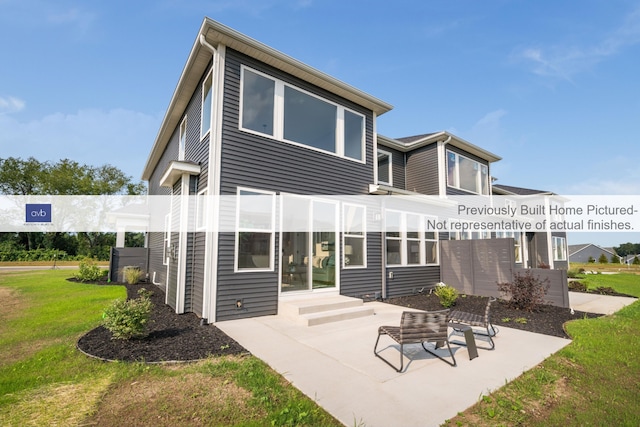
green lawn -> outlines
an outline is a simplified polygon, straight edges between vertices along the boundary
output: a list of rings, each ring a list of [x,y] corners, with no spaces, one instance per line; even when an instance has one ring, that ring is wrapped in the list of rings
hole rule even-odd
[[[164,426],[185,425],[341,425],[337,421],[255,357],[231,357],[212,359],[203,362],[173,366],[148,365],[128,363],[104,363],[81,354],[75,347],[76,339],[100,323],[102,312],[114,299],[126,297],[125,287],[73,283],[66,280],[73,272],[61,270],[24,272],[0,272],[0,297],[3,301],[3,309],[0,313],[0,426],[48,425],[69,426],[84,424],[104,426],[130,424]]]
[[[640,426],[640,322],[640,302],[636,301],[613,315],[594,319],[585,319],[569,322],[566,326],[568,333],[574,338],[572,343],[520,377],[488,396],[483,396],[477,404],[448,422],[447,426],[520,426]],[[620,292],[635,295],[640,294],[638,287],[640,277],[630,274],[604,275],[587,275],[589,287],[611,287]]]

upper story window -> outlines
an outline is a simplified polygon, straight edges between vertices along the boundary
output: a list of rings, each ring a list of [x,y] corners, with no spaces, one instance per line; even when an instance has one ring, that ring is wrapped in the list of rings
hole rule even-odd
[[[201,120],[201,139],[210,131],[211,125],[212,97],[212,73],[210,72],[203,83],[202,88],[202,97]]]
[[[241,72],[241,89],[240,128],[246,131],[274,138],[274,139],[304,146],[365,163],[365,116],[276,79],[243,66]]]
[[[378,184],[385,184],[391,186],[393,185],[392,180],[392,154],[383,150],[378,150],[377,155],[377,162]]]
[[[179,141],[179,147],[178,160],[181,160],[180,161],[185,159],[186,143],[186,134],[187,122],[187,118],[185,117],[182,121],[180,126]]]
[[[489,185],[488,166],[452,151],[447,150],[447,182],[448,186],[464,190],[478,194],[489,195]]]

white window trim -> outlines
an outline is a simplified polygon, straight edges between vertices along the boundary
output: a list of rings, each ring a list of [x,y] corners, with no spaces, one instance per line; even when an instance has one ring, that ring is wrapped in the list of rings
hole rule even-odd
[[[204,231],[206,228],[206,217],[202,215],[206,213],[207,199],[208,189],[205,188],[197,193],[196,204],[196,222],[195,227],[196,231]]]
[[[200,132],[200,139],[203,140],[206,136],[210,134],[212,125],[212,117],[211,117],[213,110],[213,68],[207,74],[201,86],[201,109]],[[211,102],[209,122],[209,128],[206,130],[203,129],[204,117],[205,86],[209,80],[211,80],[210,89],[212,94],[211,98]]]
[[[354,204],[344,203],[342,207],[342,216],[344,229],[342,235],[342,245],[343,249],[342,254],[342,267],[345,269],[367,269],[367,232],[366,228],[367,212],[366,206]],[[347,237],[352,238],[359,238],[363,240],[363,265],[353,265],[347,264],[345,260],[348,255],[346,253],[346,245],[345,241]],[[362,222],[363,226],[362,235],[356,234],[350,234],[346,228],[346,214],[349,207],[362,208]]]
[[[557,236],[552,236],[552,240],[553,244],[552,248],[553,252],[553,261],[567,261],[566,238]],[[557,257],[557,249],[559,246],[561,249],[561,257]]]
[[[514,238],[514,247],[518,252],[520,260],[515,260],[516,263],[520,264],[524,264],[522,241],[523,237],[521,232],[509,231],[496,231],[496,238]]]
[[[179,130],[179,144],[178,161],[184,161],[186,153],[187,121],[187,117],[186,114],[181,122]]]
[[[162,265],[169,265],[169,257],[171,256],[169,248],[170,248],[170,224],[171,218],[170,214],[166,214],[164,218],[164,223],[163,246],[163,256]]]
[[[238,187],[236,195],[237,196],[236,205],[236,226],[234,247],[234,273],[241,273],[267,271],[274,271],[275,245],[276,193],[271,191],[260,190],[244,187]],[[270,230],[245,228],[240,229],[240,193],[244,191],[272,196],[271,226]],[[268,232],[271,235],[269,252],[269,266],[265,268],[238,268],[239,244],[238,246],[240,232],[254,232],[267,234]]]
[[[392,212],[400,214],[400,237],[388,237],[385,231],[384,238],[388,240],[400,241],[400,256],[401,262],[398,264],[389,264],[385,253],[386,267],[406,267],[410,268],[414,267],[439,266],[439,245],[436,244],[437,258],[437,263],[427,263],[425,258],[426,254],[426,242],[438,241],[438,231],[434,231],[435,235],[435,239],[426,239],[425,227],[426,221],[435,219],[437,222],[437,218],[429,215],[423,215],[413,212],[408,212],[393,210],[386,210],[387,213]],[[420,250],[419,263],[408,264],[407,241],[420,241]],[[413,215],[418,217],[419,225],[418,238],[408,238],[407,233],[407,215]]]
[[[388,185],[389,186],[393,186],[393,179],[392,172],[393,170],[392,165],[392,161],[393,157],[392,153],[384,150],[378,149],[377,151],[376,162],[377,165],[378,161],[378,157],[380,154],[389,156],[388,157],[388,173],[389,181],[387,182],[379,180],[379,170],[377,170],[376,180],[378,184]]]
[[[308,91],[278,79],[247,66],[241,64],[240,91],[239,128],[241,131],[287,143],[293,145],[345,159],[362,164],[366,164],[366,116],[358,112],[341,105]],[[336,152],[325,150],[298,142],[290,140],[284,138],[284,90],[285,86],[320,100],[336,107]],[[274,98],[274,112],[273,135],[242,127],[243,120],[244,78],[245,69],[275,82]],[[343,155],[345,151],[344,128],[344,112],[347,111],[362,118],[362,128],[361,149],[362,159],[357,159]]]
[[[425,261],[425,265],[430,266],[435,266],[439,265],[440,256],[439,249],[439,232],[437,229],[433,230],[428,230],[426,226],[427,221],[432,221],[437,223],[438,218],[434,216],[427,215],[422,217],[422,224],[425,225],[424,230],[424,239],[423,239],[425,247],[424,250],[424,255],[426,258],[426,242],[435,242],[436,257],[436,261],[434,263],[430,263]],[[434,237],[432,238],[427,238],[426,232],[433,233]]]
[[[474,194],[483,195],[488,195],[490,186],[489,182],[486,182],[487,194],[482,193],[482,175],[481,170],[484,165],[487,169],[487,180],[489,180],[489,169],[487,165],[471,158],[451,150],[446,150],[445,165],[448,171],[449,152],[455,156],[454,175],[454,183],[449,182],[447,173],[447,186],[453,188]],[[460,181],[459,158],[461,157],[478,165],[476,176],[476,189],[481,191],[474,191],[462,188],[460,185]]]

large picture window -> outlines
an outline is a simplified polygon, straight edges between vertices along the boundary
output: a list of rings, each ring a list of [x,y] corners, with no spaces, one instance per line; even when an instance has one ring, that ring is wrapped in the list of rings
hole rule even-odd
[[[448,186],[468,191],[473,193],[487,195],[489,194],[489,185],[488,166],[452,151],[447,151],[447,182]]]
[[[365,125],[365,116],[274,78],[243,66],[241,70],[241,109],[240,128],[245,131],[255,133],[282,141],[305,146],[313,149],[362,162],[365,162]]]
[[[273,271],[275,208],[275,193],[246,189],[238,189],[237,208],[236,267],[237,271],[249,271],[254,270]]]

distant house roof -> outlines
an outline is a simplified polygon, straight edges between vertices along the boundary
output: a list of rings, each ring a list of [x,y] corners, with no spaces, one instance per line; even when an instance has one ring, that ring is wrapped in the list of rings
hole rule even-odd
[[[588,243],[590,244],[580,244],[568,245],[569,256],[576,254],[590,247],[594,247],[600,250],[608,253],[612,255],[617,255],[614,249],[612,248],[604,248],[600,246],[593,244]]]
[[[500,194],[525,195],[546,194],[552,195],[555,194],[549,191],[524,188],[499,184],[495,184],[491,186],[495,193]]]
[[[378,134],[378,144],[396,149],[403,152],[411,151],[424,146],[438,142],[446,142],[446,144],[459,148],[489,162],[495,162],[501,160],[501,157],[477,146],[465,140],[446,131],[430,133],[398,138],[391,138]]]

